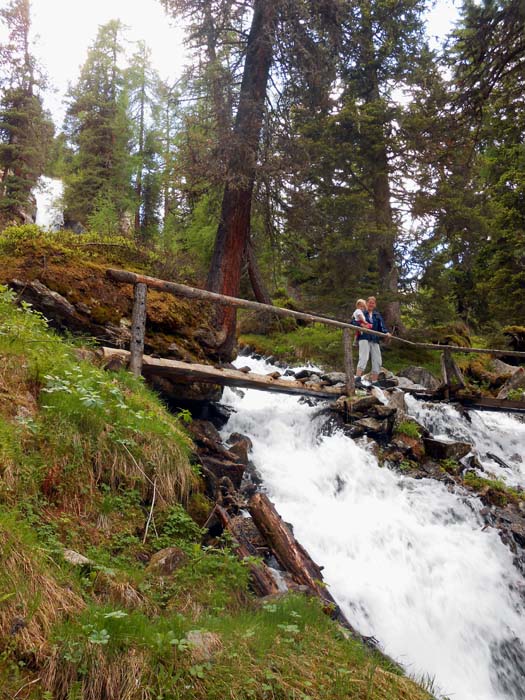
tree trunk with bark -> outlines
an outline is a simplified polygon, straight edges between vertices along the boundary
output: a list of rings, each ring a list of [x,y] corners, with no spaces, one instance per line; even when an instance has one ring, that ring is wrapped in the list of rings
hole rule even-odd
[[[398,298],[398,279],[399,275],[395,260],[395,251],[396,229],[392,214],[388,156],[385,133],[385,117],[380,93],[372,23],[370,3],[366,0],[362,6],[362,57],[364,66],[366,90],[363,96],[370,120],[367,126],[366,138],[368,142],[369,170],[371,181],[376,232],[374,238],[374,244],[376,248],[380,298],[379,302],[382,314],[390,330],[404,329],[400,314],[400,304]]]
[[[255,297],[258,302],[270,305],[272,304],[272,300],[262,277],[257,261],[251,240],[249,238],[247,245],[246,256],[247,262],[248,274]]]
[[[227,175],[227,182],[223,196],[221,215],[207,282],[209,290],[232,296],[238,296],[240,285],[242,265],[249,235],[252,199],[257,161],[257,156],[263,117],[267,86],[272,58],[278,3],[256,0],[248,42],[238,109],[232,136],[232,144]],[[235,343],[236,314],[234,308],[218,308],[215,323],[218,330],[218,351],[225,357],[231,356]]]

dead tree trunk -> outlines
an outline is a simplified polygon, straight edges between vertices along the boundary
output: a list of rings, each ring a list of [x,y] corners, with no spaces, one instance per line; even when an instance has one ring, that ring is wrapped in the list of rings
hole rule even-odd
[[[350,624],[324,584],[321,569],[311,558],[306,551],[295,538],[288,525],[284,523],[274,506],[265,494],[257,493],[250,499],[248,507],[253,520],[257,528],[285,571],[289,573],[297,584],[305,586],[322,600],[325,605],[325,611],[334,619],[349,630],[357,638],[365,640]]]
[[[218,526],[220,532],[227,530],[234,539],[236,552],[241,560],[250,557],[254,557],[258,553],[253,550],[242,531],[234,519],[232,519],[224,508],[216,504],[205,525],[206,530],[212,530]],[[278,593],[278,587],[274,578],[266,565],[262,562],[258,563],[251,563],[249,566],[251,587],[258,596],[262,597]]]
[[[243,257],[245,252],[250,228],[251,207],[259,143],[263,117],[267,86],[272,58],[277,10],[277,3],[264,0],[256,0],[248,42],[238,108],[232,138],[231,154],[228,166],[227,181],[223,197],[221,214],[207,284],[209,290],[236,297],[239,292]],[[218,330],[218,351],[225,356],[231,355],[235,342],[235,310],[231,308],[218,308],[215,323]]]
[[[335,605],[334,600],[324,585],[321,570],[295,538],[290,529],[283,521],[273,505],[265,494],[257,493],[250,499],[249,510],[255,524],[285,571],[289,572],[297,584],[306,586],[331,606]]]

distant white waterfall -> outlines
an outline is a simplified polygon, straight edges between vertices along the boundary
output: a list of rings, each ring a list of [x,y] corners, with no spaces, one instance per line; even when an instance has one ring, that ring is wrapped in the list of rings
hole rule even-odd
[[[462,413],[454,406],[421,401],[407,394],[406,401],[410,414],[432,433],[435,437],[463,441],[471,444],[474,452],[485,469],[511,486],[525,486],[525,422],[522,416],[502,412],[474,411]],[[503,460],[509,468],[505,468],[489,456],[491,454]]]
[[[434,678],[440,692],[454,700],[524,700],[525,690],[525,627],[523,605],[518,593],[523,581],[513,565],[511,552],[504,546],[495,530],[483,528],[478,499],[450,491],[442,484],[429,479],[415,480],[382,467],[367,449],[341,433],[323,437],[319,430],[322,418],[316,416],[319,409],[300,402],[296,397],[246,390],[242,396],[226,388],[224,400],[236,409],[222,433],[226,436],[235,431],[249,435],[253,442],[252,458],[264,481],[264,486],[283,518],[292,524],[297,538],[324,569],[325,581],[350,621],[363,634],[377,638],[386,652],[403,664],[411,675]],[[264,373],[276,369],[264,362],[242,357],[241,364],[249,364],[254,371]]]
[[[64,222],[62,203],[63,189],[63,183],[60,179],[45,177],[41,177],[37,186],[33,191],[36,201],[36,224],[41,227],[47,230],[54,231],[60,229]]]

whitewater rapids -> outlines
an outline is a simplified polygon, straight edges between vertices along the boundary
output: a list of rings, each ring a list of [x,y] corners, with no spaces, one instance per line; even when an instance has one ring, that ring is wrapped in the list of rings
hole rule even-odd
[[[497,531],[483,528],[478,499],[448,491],[444,485],[430,479],[414,480],[380,466],[370,450],[338,432],[328,437],[319,434],[323,418],[317,416],[319,409],[300,402],[296,397],[246,390],[243,395],[226,388],[223,401],[236,409],[223,431],[224,438],[233,432],[246,433],[254,443],[251,458],[264,481],[264,487],[284,519],[293,525],[295,535],[323,569],[326,583],[352,625],[363,634],[377,638],[385,652],[400,662],[413,677],[433,679],[439,694],[455,700],[522,700],[525,696],[525,627],[520,589],[524,582],[513,565],[511,552],[501,543]],[[276,367],[243,356],[239,362],[261,373],[273,371]]]

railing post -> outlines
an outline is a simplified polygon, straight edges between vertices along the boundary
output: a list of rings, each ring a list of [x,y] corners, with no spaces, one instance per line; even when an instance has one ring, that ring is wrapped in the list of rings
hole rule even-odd
[[[355,394],[355,389],[354,370],[352,348],[352,335],[350,329],[346,328],[343,331],[344,366],[346,378],[346,390],[348,395],[350,396]]]
[[[131,328],[130,355],[130,361],[129,370],[136,376],[140,376],[142,371],[144,348],[146,317],[147,285],[143,283],[138,283],[134,285],[134,299]]]

